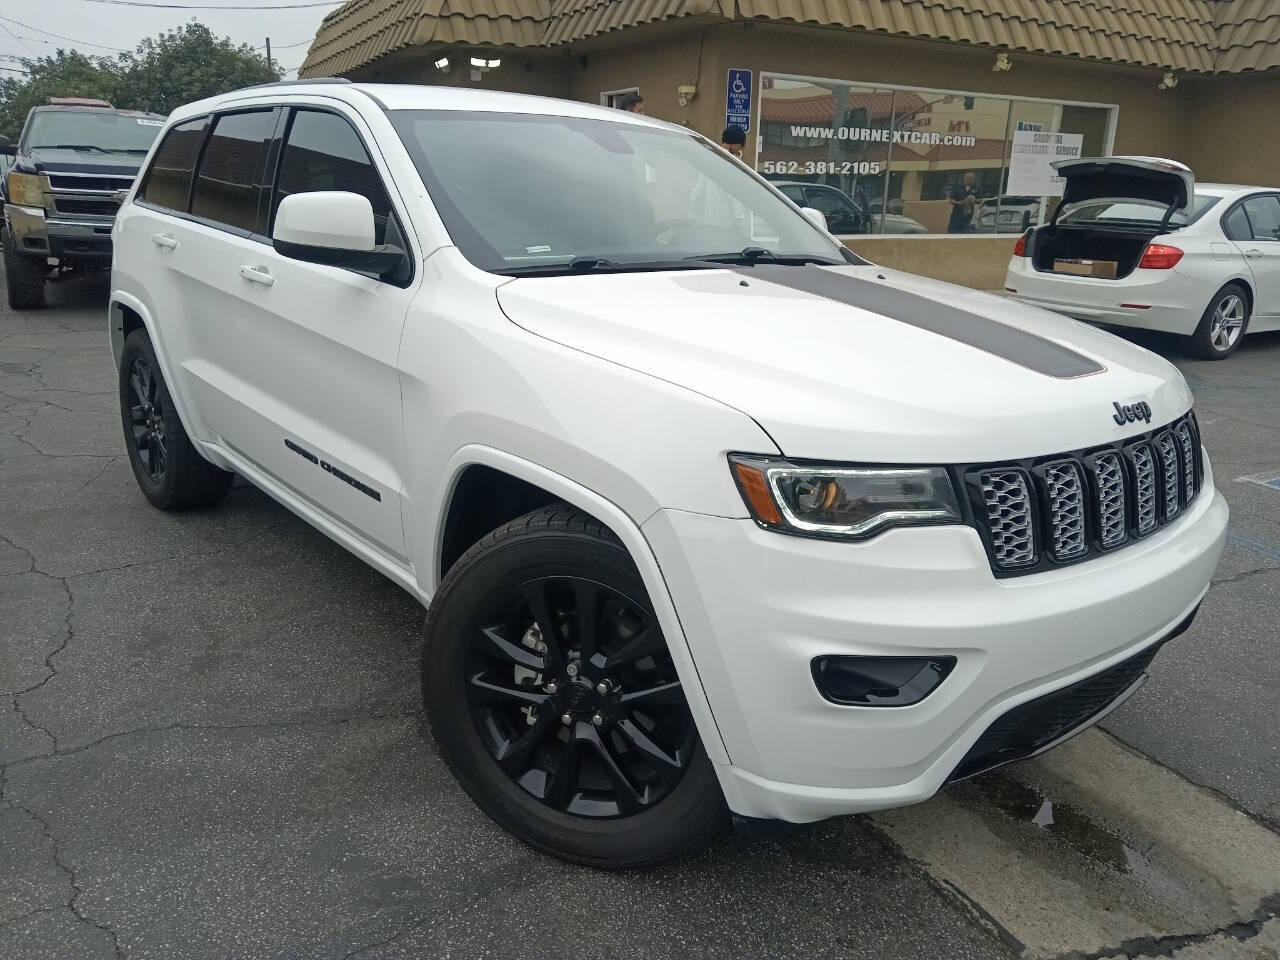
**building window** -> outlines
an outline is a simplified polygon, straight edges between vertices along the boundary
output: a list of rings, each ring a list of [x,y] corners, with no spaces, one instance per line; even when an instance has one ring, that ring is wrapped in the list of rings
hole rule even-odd
[[[639,94],[639,88],[635,86],[616,90],[602,92],[600,98],[601,105],[613,108],[620,108],[622,99],[630,94]]]
[[[757,169],[771,181],[822,184],[842,193],[863,215],[828,219],[833,232],[902,233],[1018,233],[1050,213],[1055,197],[1038,193],[1048,178],[1029,178],[1026,165],[1015,164],[1011,191],[1011,160],[1035,134],[1066,134],[1056,140],[1075,155],[1106,155],[1109,151],[1115,108],[1108,105],[1074,104],[791,76],[764,73],[760,94]]]

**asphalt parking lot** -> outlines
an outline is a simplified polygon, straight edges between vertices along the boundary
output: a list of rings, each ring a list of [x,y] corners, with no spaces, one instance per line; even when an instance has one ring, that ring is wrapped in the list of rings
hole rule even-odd
[[[252,488],[238,485],[220,510],[166,516],[145,504],[124,458],[104,316],[104,284],[56,287],[44,312],[0,312],[0,683],[0,958],[348,957],[677,958],[1276,958],[1280,953],[1280,419],[1280,335],[1255,336],[1223,364],[1185,360],[1161,337],[1142,341],[1175,358],[1190,380],[1217,481],[1234,511],[1227,553],[1194,627],[1156,659],[1150,684],[1105,724],[1040,759],[956,787],[916,808],[816,825],[775,841],[749,841],[728,833],[684,861],[646,871],[612,875],[568,866],[532,852],[487,821],[454,784],[421,725],[417,652],[422,611],[414,600]]]

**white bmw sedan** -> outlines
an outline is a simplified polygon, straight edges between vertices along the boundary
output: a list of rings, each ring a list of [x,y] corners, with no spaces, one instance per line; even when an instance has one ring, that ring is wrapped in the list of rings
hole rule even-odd
[[[1114,157],[1068,161],[1055,165],[1066,180],[1064,196],[1049,224],[1031,229],[1017,241],[1005,279],[1005,292],[1018,300],[1086,321],[1170,332],[1184,336],[1191,353],[1206,359],[1224,359],[1238,347],[1245,333],[1280,329],[1280,189],[1251,186],[1195,183],[1191,170],[1173,161],[1141,157]]]

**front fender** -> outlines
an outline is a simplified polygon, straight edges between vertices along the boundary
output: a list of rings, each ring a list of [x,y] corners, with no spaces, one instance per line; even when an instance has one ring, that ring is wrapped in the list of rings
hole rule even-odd
[[[729,758],[717,728],[660,565],[640,526],[621,507],[584,486],[550,469],[495,448],[480,444],[469,444],[458,449],[445,467],[446,482],[441,486],[444,491],[435,516],[446,516],[459,479],[468,467],[480,465],[511,475],[541,488],[606,524],[619,538],[637,566],[663,631],[691,711],[709,758],[718,766],[729,764]],[[443,542],[443,527],[437,532],[431,572],[419,570],[419,575],[433,578],[439,569]],[[427,592],[432,594],[438,585],[433,582]]]

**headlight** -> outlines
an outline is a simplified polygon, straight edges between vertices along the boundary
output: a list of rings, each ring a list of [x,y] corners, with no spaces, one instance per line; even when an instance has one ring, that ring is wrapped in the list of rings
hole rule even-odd
[[[891,526],[959,523],[962,518],[953,485],[946,470],[939,467],[859,467],[840,465],[813,465],[763,457],[730,455],[731,470],[752,516],[763,527],[796,535],[858,540],[870,537]]]
[[[48,179],[45,175],[22,173],[10,170],[7,181],[9,202],[24,206],[43,207],[45,203],[44,196],[49,187]]]

